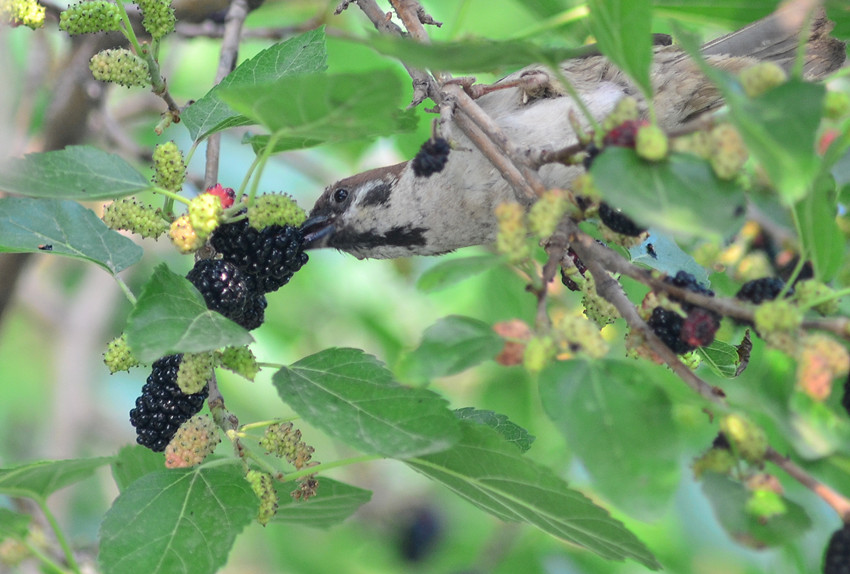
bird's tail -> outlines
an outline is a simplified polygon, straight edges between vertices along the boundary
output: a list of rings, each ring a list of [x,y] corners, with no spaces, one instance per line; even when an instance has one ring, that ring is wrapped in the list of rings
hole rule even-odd
[[[801,30],[809,29],[803,73],[806,79],[816,80],[843,66],[846,56],[845,44],[829,35],[834,26],[817,0],[788,0],[770,15],[741,29],[704,44],[702,52],[706,55],[745,56],[760,60],[774,61],[787,69],[791,68],[796,58]]]

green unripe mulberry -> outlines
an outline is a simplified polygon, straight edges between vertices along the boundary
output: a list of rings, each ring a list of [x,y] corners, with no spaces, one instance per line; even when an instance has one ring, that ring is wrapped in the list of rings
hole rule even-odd
[[[568,209],[569,204],[564,194],[561,190],[554,189],[552,190],[547,190],[531,208],[529,212],[528,221],[531,230],[537,237],[544,238],[550,237],[554,232],[558,224]]]
[[[762,464],[768,445],[766,435],[762,429],[745,418],[739,415],[732,414],[724,417],[720,423],[720,429],[735,448],[736,453],[749,463],[756,464]]]
[[[555,357],[557,350],[554,339],[550,336],[537,336],[530,339],[526,346],[523,358],[523,365],[530,373],[537,373],[544,369]]]
[[[177,374],[176,382],[181,391],[185,394],[190,395],[198,393],[205,387],[212,378],[214,365],[213,355],[210,351],[205,353],[185,353],[179,367]]]
[[[668,138],[662,129],[656,125],[647,125],[639,128],[636,135],[635,149],[637,154],[642,158],[649,161],[659,161],[665,158],[668,152],[669,146]]]
[[[152,237],[157,238],[168,230],[169,225],[163,218],[160,210],[150,205],[139,203],[129,198],[124,198],[115,201],[105,207],[102,219],[109,228],[115,230],[126,230],[137,234],[144,238]]]
[[[257,520],[260,524],[265,525],[272,519],[276,512],[278,507],[278,497],[273,485],[273,480],[270,474],[255,470],[249,470],[246,475],[246,479],[260,502]]]
[[[253,381],[260,368],[255,356],[251,350],[245,346],[237,347],[228,346],[217,354],[221,366],[249,380]]]
[[[186,168],[182,154],[177,146],[172,140],[165,143],[157,145],[153,154],[153,160],[155,173],[154,180],[159,186],[167,190],[177,192],[181,190],[185,177]]]
[[[34,30],[43,27],[45,19],[46,9],[35,0],[0,0],[0,23],[7,22],[13,26],[26,26]]]
[[[850,94],[845,92],[831,91],[827,91],[824,101],[824,113],[825,117],[835,120],[839,120],[850,114]]]
[[[498,231],[496,245],[498,252],[506,255],[511,263],[518,263],[526,259],[531,254],[526,240],[527,232],[524,209],[518,203],[506,202],[496,206],[495,212],[498,222]]]
[[[107,349],[104,355],[104,363],[109,369],[111,374],[121,371],[128,371],[133,367],[139,365],[139,361],[133,356],[126,339],[126,335],[122,334],[108,343]]]
[[[121,20],[120,9],[113,3],[103,0],[94,0],[77,3],[60,13],[60,29],[65,31],[72,35],[88,33],[95,33],[105,31],[118,31],[121,27]]]
[[[301,225],[306,219],[306,212],[296,204],[293,198],[286,194],[265,194],[258,197],[248,209],[247,213],[250,225],[257,230],[261,230],[272,225],[284,226],[288,225],[296,227]]]
[[[724,180],[730,180],[736,177],[748,159],[748,152],[741,136],[731,124],[723,123],[714,127],[710,134],[712,150],[710,157],[710,163],[717,177]]]
[[[102,50],[91,58],[89,66],[94,78],[100,81],[111,82],[127,87],[144,87],[149,85],[150,80],[149,70],[146,61],[127,49],[120,48]]]
[[[750,98],[755,98],[780,85],[787,80],[787,74],[779,65],[774,62],[761,62],[743,70],[738,77],[745,92]]]
[[[140,0],[136,2],[142,12],[143,16],[142,25],[151,35],[154,40],[159,40],[166,35],[174,30],[176,21],[175,15],[170,0]]]
[[[220,199],[213,195],[204,193],[196,197],[190,202],[188,214],[190,222],[195,231],[201,238],[205,239],[217,228],[223,217],[223,210]]]

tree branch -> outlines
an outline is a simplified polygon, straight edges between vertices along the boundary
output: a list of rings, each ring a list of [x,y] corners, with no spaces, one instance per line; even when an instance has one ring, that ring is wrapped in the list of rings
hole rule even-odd
[[[834,509],[845,523],[850,522],[850,501],[840,494],[817,480],[803,469],[795,464],[787,457],[780,454],[771,447],[768,447],[764,458],[778,466],[789,475],[818,496]]]
[[[225,24],[219,63],[215,79],[215,84],[220,83],[224,77],[232,71],[237,61],[239,45],[243,25],[249,11],[248,0],[232,0],[225,18]],[[206,162],[204,182],[207,188],[213,186],[218,180],[218,171],[220,155],[220,134],[213,134],[207,139]]]

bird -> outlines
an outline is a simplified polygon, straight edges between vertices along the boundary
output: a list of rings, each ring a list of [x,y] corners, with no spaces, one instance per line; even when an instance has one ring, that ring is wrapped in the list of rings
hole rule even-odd
[[[500,203],[517,200],[514,190],[487,158],[456,128],[450,129],[452,147],[442,171],[419,176],[413,160],[361,172],[330,185],[321,193],[302,228],[307,249],[332,248],[363,258],[385,259],[418,255],[439,255],[467,246],[492,244],[499,228],[493,211]],[[775,62],[787,70],[793,64],[804,23],[809,22],[803,78],[816,81],[844,64],[845,44],[828,36],[833,26],[821,8],[804,14],[790,2],[763,19],[701,46],[703,56],[710,65],[734,73],[763,61]],[[577,104],[543,65],[531,65],[496,82],[476,103],[494,121],[516,149],[558,149],[578,143],[578,137],[569,118],[582,116]],[[651,73],[657,125],[668,132],[723,105],[721,94],[684,52],[675,45],[655,45]],[[620,70],[598,52],[563,62],[559,67],[595,119],[602,120],[625,97],[635,97],[644,112],[648,107],[638,87]],[[566,188],[583,171],[583,167],[548,163],[536,170],[539,177],[547,188]],[[523,88],[523,79],[544,74],[546,89],[531,91]]]

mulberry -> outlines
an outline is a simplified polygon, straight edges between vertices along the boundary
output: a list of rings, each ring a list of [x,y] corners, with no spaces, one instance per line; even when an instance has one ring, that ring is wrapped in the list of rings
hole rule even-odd
[[[187,274],[187,278],[201,293],[208,308],[218,312],[240,325],[249,330],[257,327],[262,323],[266,304],[265,298],[257,289],[256,282],[231,262],[224,260],[203,259],[196,262],[192,270]]]
[[[223,259],[254,279],[259,293],[266,293],[275,291],[287,283],[291,278],[308,260],[308,256],[303,250],[303,235],[297,227],[273,225],[258,231],[249,225],[247,219],[219,226],[211,237],[211,243],[215,250],[221,254]]]
[[[735,296],[738,299],[758,304],[768,300],[775,300],[785,286],[785,282],[782,279],[773,277],[765,277],[745,282]],[[793,287],[787,293],[789,296],[793,294]]]
[[[415,176],[420,177],[428,177],[435,173],[441,172],[447,163],[449,154],[451,150],[449,143],[443,138],[438,138],[434,139],[430,139],[423,144],[411,164]]]
[[[635,237],[647,230],[639,226],[630,218],[617,209],[613,208],[605,202],[601,202],[598,211],[599,217],[603,224],[616,233],[631,237]]]
[[[850,574],[850,524],[845,523],[842,528],[834,532],[829,541],[824,558],[823,570],[824,574]]]
[[[208,394],[208,388],[204,387],[200,392],[188,395],[183,393],[176,383],[177,375],[182,355],[164,356],[152,364],[152,371],[143,387],[141,396],[136,399],[135,406],[129,413],[131,423],[136,429],[138,443],[156,452],[163,451],[176,433],[181,424],[199,412]]]

